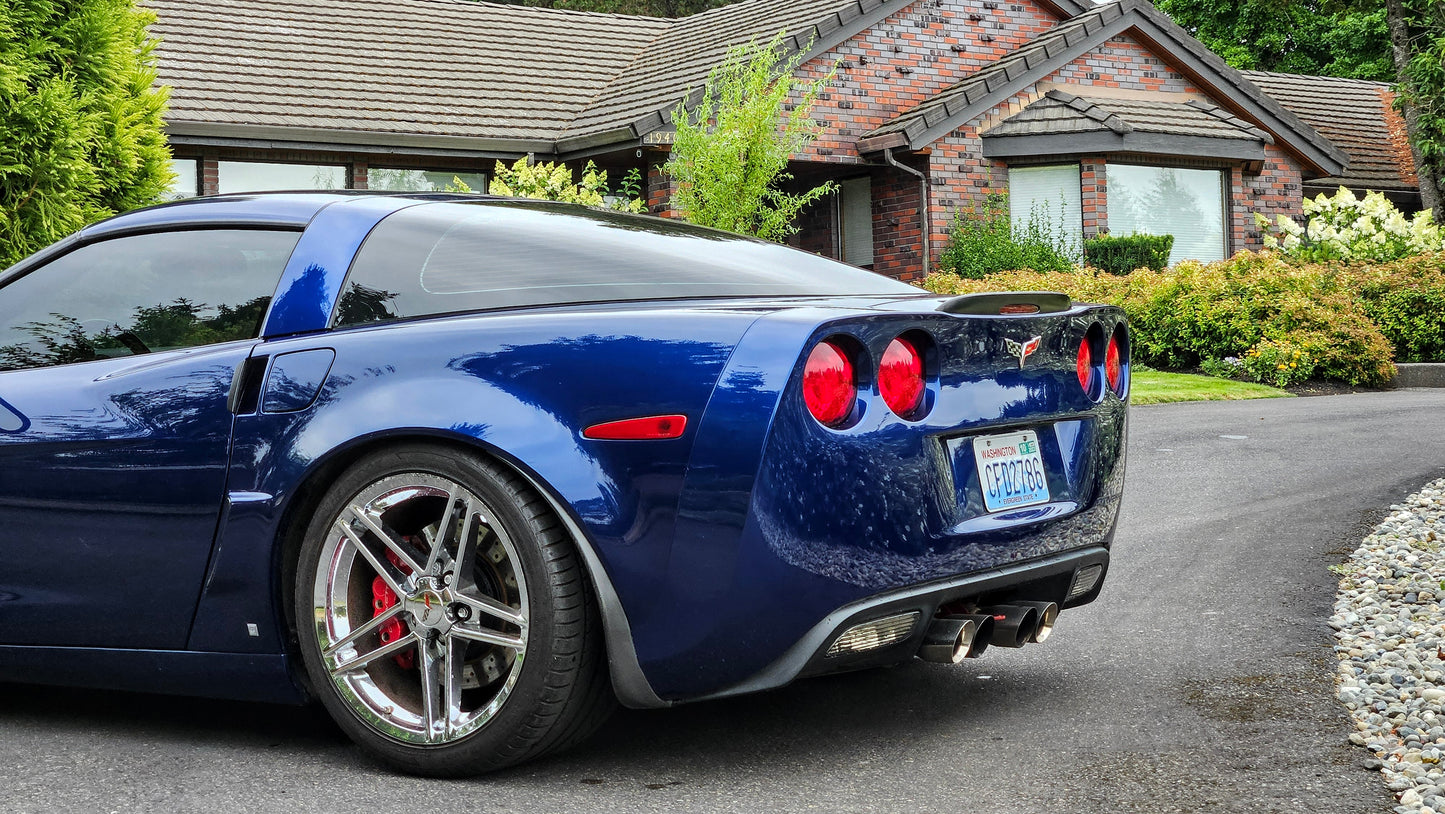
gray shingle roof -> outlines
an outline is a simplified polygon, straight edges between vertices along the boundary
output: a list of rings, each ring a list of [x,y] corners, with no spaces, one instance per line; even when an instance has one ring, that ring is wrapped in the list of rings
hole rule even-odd
[[[1324,135],[1349,155],[1349,168],[1342,174],[1311,181],[1312,185],[1338,185],[1386,191],[1419,192],[1409,157],[1394,147],[1388,123],[1394,116],[1389,103],[1389,84],[1361,80],[1249,71],[1243,73],[1247,78]]]
[[[162,40],[157,49],[161,81],[172,87],[169,121],[176,132],[204,133],[229,126],[277,135],[282,128],[315,133],[347,133],[348,142],[395,142],[391,134],[448,139],[452,146],[471,140],[499,140],[542,152],[585,148],[590,141],[624,141],[663,125],[666,112],[692,88],[698,88],[730,47],[788,31],[790,48],[826,48],[908,4],[909,0],[750,0],[678,20],[545,9],[463,0],[246,0],[144,0],[159,16],[151,31]]]
[[[1022,111],[986,131],[984,137],[1003,137],[1111,131],[1121,135],[1133,132],[1143,132],[1272,143],[1273,139],[1265,132],[1215,105],[1199,100],[1176,102],[1130,99],[1092,99],[1054,89]]]
[[[711,69],[722,61],[730,47],[751,41],[766,42],[782,30],[788,34],[790,49],[795,51],[812,43],[815,52],[860,27],[859,22],[870,22],[907,3],[896,0],[747,0],[678,20],[646,47],[599,95],[598,100],[579,115],[564,134],[571,139],[629,125],[640,134],[664,125],[667,114],[690,90],[700,89]]]
[[[787,30],[793,50],[811,42],[818,53],[909,5],[910,0],[749,0],[679,20],[542,9],[467,0],[192,0],[142,0],[156,11],[160,80],[172,88],[168,122],[173,134],[283,140],[419,148],[566,153],[630,140],[664,124],[667,111],[691,89],[697,89],[729,47]],[[1267,127],[1331,173],[1343,169],[1345,155],[1142,0],[1126,0],[1086,9],[1083,0],[1041,0],[1064,14],[1080,12],[1009,55],[898,117],[872,133],[919,143],[960,115],[1072,58],[1076,51],[1133,25],[1149,36],[1238,96],[1241,109],[1263,116]]]
[[[553,140],[636,55],[671,25],[667,20],[504,6],[459,0],[337,0],[323,4],[301,0],[146,0],[159,17],[151,31],[162,39],[157,51],[162,81],[172,87],[169,120],[176,121],[460,136]]]

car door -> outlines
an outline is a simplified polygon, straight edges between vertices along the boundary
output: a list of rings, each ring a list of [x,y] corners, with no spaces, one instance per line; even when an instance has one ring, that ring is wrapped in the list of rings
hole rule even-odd
[[[124,236],[80,246],[0,286],[0,644],[166,649],[184,648],[203,580],[225,492],[232,417],[226,401],[234,373],[251,351],[278,281],[301,232],[270,229],[195,229]]]

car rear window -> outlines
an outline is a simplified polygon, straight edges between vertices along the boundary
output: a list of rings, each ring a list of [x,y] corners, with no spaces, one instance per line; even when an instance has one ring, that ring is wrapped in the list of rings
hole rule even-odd
[[[348,275],[334,321],[339,326],[479,310],[558,304],[693,298],[920,294],[921,290],[887,277],[788,247],[660,219],[650,219],[597,210],[540,203],[479,201],[422,204],[399,211],[383,220],[364,241]]]

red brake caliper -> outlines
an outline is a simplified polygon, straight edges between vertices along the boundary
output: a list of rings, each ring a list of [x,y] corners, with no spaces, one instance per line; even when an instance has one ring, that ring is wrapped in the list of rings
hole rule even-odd
[[[380,575],[373,579],[372,586],[374,617],[397,604],[398,598]],[[400,619],[392,618],[382,623],[379,629],[379,637],[383,646],[403,637],[408,630]],[[394,654],[392,657],[402,669],[411,669],[415,664],[415,649]],[[385,553],[389,561],[406,575],[413,573],[394,552],[389,550]]]

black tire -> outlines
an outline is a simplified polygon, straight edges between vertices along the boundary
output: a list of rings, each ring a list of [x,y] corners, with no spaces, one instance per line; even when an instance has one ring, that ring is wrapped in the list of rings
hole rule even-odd
[[[298,553],[293,601],[301,656],[316,693],[337,724],[363,749],[396,769],[419,775],[453,777],[481,774],[570,746],[589,736],[616,706],[607,672],[599,614],[575,546],[543,499],[519,476],[494,461],[447,447],[407,443],[370,455],[342,473],[321,501]]]

